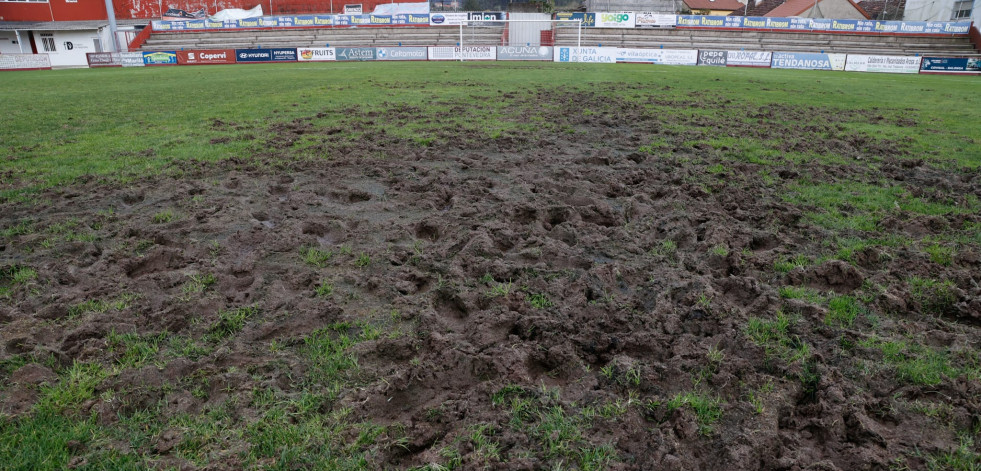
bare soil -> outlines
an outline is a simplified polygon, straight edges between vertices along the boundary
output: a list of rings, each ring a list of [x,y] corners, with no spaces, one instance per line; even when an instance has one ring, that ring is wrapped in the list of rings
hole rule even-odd
[[[849,182],[903,186],[928,201],[954,202],[981,193],[981,175],[975,170],[936,167],[908,154],[909,143],[845,130],[848,122],[896,119],[898,125],[916,125],[886,113],[702,101],[619,100],[609,94],[566,90],[512,95],[509,115],[516,122],[543,116],[548,128],[505,130],[495,136],[456,126],[443,127],[423,109],[394,104],[379,112],[345,109],[257,128],[215,120],[211,128],[228,133],[213,144],[250,139],[255,154],[214,164],[178,162],[164,175],[123,183],[94,180],[46,190],[35,203],[5,202],[0,208],[3,227],[28,222],[34,231],[0,240],[0,267],[34,267],[37,281],[11,287],[9,299],[0,300],[0,360],[53,358],[0,370],[0,411],[15,418],[30,414],[45,384],[75,362],[119,365],[121,350],[110,348],[110,336],[129,333],[162,340],[152,360],[105,377],[76,412],[110,427],[126,415],[161,404],[160,423],[232,402],[231,421],[244,429],[265,412],[253,400],[255,390],[270,390],[287,399],[310,389],[315,367],[303,348],[306,338],[329,327],[364,339],[349,348],[358,360],[335,399],[321,404],[322,412],[350,408],[349,419],[391,427],[366,454],[370,468],[404,468],[447,462],[446,447],[458,450],[462,469],[538,469],[586,466],[581,451],[606,446],[612,453],[601,469],[886,469],[895,463],[922,470],[930,457],[957,447],[959,433],[979,426],[981,383],[971,375],[949,374],[936,384],[919,384],[886,365],[881,352],[860,343],[884,332],[909,331],[909,341],[950,352],[977,352],[981,311],[978,245],[961,245],[948,265],[937,264],[912,246],[866,248],[850,260],[822,259],[834,237],[901,237],[913,240],[949,235],[981,219],[977,214],[918,215],[896,209],[871,232],[832,232],[804,216],[815,208],[785,198],[792,184]],[[160,467],[238,469],[254,444],[243,438],[210,446],[205,464],[181,453],[186,430],[167,425],[152,441],[134,451]],[[778,295],[786,285],[863,299],[865,309],[852,326],[828,324],[828,305]],[[835,156],[756,163],[733,157],[740,151],[708,142],[721,136],[749,138],[782,154]],[[761,346],[746,331],[751,319],[772,319],[788,315],[790,346]],[[912,276],[952,281],[952,300],[928,307],[907,280]],[[718,400],[719,419],[705,421],[691,406],[671,407],[670,400],[690,392]],[[223,312],[253,306],[240,331],[216,337]],[[431,142],[380,132],[414,122],[433,123]],[[547,428],[552,410],[564,415],[580,435],[567,437]],[[479,423],[499,450],[483,454],[472,436]],[[322,268],[303,261],[309,247],[332,253]],[[784,273],[774,264],[800,255],[811,261]],[[213,273],[216,284],[196,292],[188,280]],[[810,347],[803,359],[780,355],[795,342]],[[179,353],[174,337],[202,348],[197,354]],[[514,410],[517,398],[534,408],[526,417]],[[916,404],[936,404],[942,414],[925,414]],[[315,292],[325,281],[334,289],[324,297]],[[82,304],[93,299],[109,303],[104,309]],[[445,103],[465,112],[473,103]]]

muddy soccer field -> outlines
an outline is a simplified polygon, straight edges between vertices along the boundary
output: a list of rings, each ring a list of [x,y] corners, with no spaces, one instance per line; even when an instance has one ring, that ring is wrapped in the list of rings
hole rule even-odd
[[[981,201],[978,81],[946,77],[626,66],[381,64],[344,67],[265,66],[23,73],[53,85],[50,94],[32,97],[17,83],[0,83],[0,94],[12,117],[0,147],[0,469],[506,469],[741,470],[978,469],[981,422]],[[248,81],[255,92],[228,89]]]

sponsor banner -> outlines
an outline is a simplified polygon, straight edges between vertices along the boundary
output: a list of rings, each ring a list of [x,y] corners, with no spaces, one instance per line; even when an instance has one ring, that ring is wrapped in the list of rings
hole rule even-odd
[[[225,49],[221,50],[213,50],[177,51],[177,55],[178,63],[182,65],[222,64],[233,64],[236,62],[235,55],[235,51],[230,49]]]
[[[617,48],[616,62],[641,63],[647,63],[665,65],[696,65],[698,61],[698,50],[650,49]]]
[[[305,15],[303,16],[284,17],[289,20],[287,22],[292,24],[293,27],[307,27],[330,26],[334,26],[333,15]]]
[[[677,19],[677,27],[725,28],[766,29],[797,31],[846,32],[888,33],[899,34],[968,34],[971,21],[939,22],[851,20],[797,18],[778,18],[756,17],[679,15]]]
[[[462,47],[428,47],[428,60],[496,60],[497,56],[497,48],[494,46],[466,46]]]
[[[396,14],[392,16],[394,25],[430,25],[430,14],[421,14],[405,13],[403,14]]]
[[[845,70],[850,71],[892,73],[919,73],[921,62],[921,57],[907,56],[894,56],[866,55],[848,54],[846,59]]]
[[[553,61],[553,48],[545,46],[497,46],[497,60],[505,61],[508,60]]]
[[[376,49],[376,60],[386,61],[407,60],[428,60],[427,47],[380,47]]]
[[[945,73],[976,74],[981,73],[981,59],[977,58],[957,58],[935,57],[923,57],[920,70],[921,73]]]
[[[372,61],[376,59],[376,52],[375,48],[369,48],[361,47],[357,48],[345,47],[335,48],[336,52],[336,61]]]
[[[336,53],[335,48],[297,48],[297,57],[298,61],[336,61]]]
[[[577,62],[600,63],[616,63],[618,48],[610,47],[554,47],[554,62]]]
[[[444,26],[451,25],[458,26],[467,21],[468,17],[467,13],[463,12],[442,12],[438,13],[432,13],[429,15],[430,19],[430,26]]]
[[[576,13],[565,12],[555,13],[555,20],[580,20],[583,27],[594,27],[596,22],[596,14],[592,13],[574,12]]]
[[[250,62],[268,62],[272,61],[271,51],[268,49],[235,49],[235,58],[238,63]]]
[[[336,15],[334,19],[336,26],[390,26],[394,24],[393,17],[389,15],[363,15]]]
[[[752,67],[770,67],[771,60],[772,56],[771,52],[753,51],[727,51],[727,66]]]
[[[297,52],[295,48],[274,48],[270,50],[273,61],[297,61]]]
[[[674,27],[677,23],[677,15],[671,15],[661,14],[650,12],[637,12],[635,18],[635,27],[641,28],[656,27]]]
[[[121,60],[118,54],[106,52],[100,53],[86,53],[86,57],[89,67],[119,67],[122,65]]]
[[[122,52],[124,53],[119,53],[121,65],[124,67],[141,67],[145,66],[144,60],[143,53],[139,52]]]
[[[467,24],[473,26],[503,26],[505,23],[496,20],[503,20],[507,18],[507,12],[468,12]]]
[[[153,52],[142,52],[144,65],[174,65],[178,64],[176,51],[155,51]]]
[[[844,70],[845,62],[845,54],[803,53],[788,53],[774,52],[772,55],[771,68],[814,70]]]
[[[36,69],[51,69],[51,64],[49,54],[20,54],[4,53],[0,55],[0,70]]]
[[[699,50],[698,56],[697,65],[714,66],[720,66],[725,67],[727,64],[727,51],[707,50]]]
[[[632,12],[614,12],[610,13],[595,13],[596,27],[605,28],[634,28],[635,26],[636,15]]]

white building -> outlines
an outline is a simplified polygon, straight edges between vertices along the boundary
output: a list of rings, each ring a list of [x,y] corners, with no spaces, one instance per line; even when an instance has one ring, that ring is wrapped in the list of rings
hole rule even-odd
[[[981,8],[977,8],[981,0],[907,0],[905,9],[904,20],[911,21],[964,21],[971,20],[977,25],[981,24]]]

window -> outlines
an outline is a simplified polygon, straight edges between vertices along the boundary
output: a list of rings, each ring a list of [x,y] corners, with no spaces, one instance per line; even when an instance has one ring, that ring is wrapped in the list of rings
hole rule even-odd
[[[52,33],[42,33],[40,34],[43,50],[43,52],[56,52],[55,42]]]
[[[962,0],[960,1],[955,1],[953,9],[952,19],[970,18],[972,13],[974,0]]]
[[[48,0],[0,0],[0,3],[7,2],[30,2],[47,3]]]

